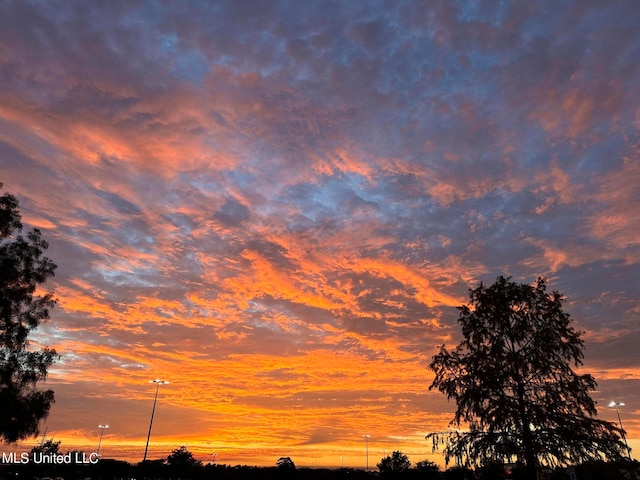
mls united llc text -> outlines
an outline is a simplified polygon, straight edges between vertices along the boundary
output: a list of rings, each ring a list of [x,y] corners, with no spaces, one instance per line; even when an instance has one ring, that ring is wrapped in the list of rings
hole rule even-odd
[[[64,454],[37,452],[30,453],[26,452],[19,453],[17,452],[2,452],[1,464],[27,464],[31,463],[36,464],[96,464],[99,460],[99,456],[97,453],[71,452]]]

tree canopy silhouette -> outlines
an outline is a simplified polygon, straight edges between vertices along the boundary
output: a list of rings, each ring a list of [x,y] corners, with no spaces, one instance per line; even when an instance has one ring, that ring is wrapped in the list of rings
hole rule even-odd
[[[276,461],[276,465],[280,470],[291,471],[296,470],[296,468],[295,464],[291,458],[289,457],[281,457]]]
[[[488,287],[481,283],[469,292],[470,304],[458,307],[463,339],[453,352],[442,346],[428,367],[436,374],[430,389],[435,388],[456,401],[457,408],[451,425],[457,427],[468,423],[468,430],[429,434],[436,448],[443,443],[446,462],[453,458],[463,465],[509,461],[514,457],[526,467],[528,478],[534,478],[538,464],[563,465],[602,458],[621,459],[626,447],[620,440],[621,430],[611,423],[596,418],[596,406],[588,393],[596,388],[596,380],[589,374],[578,375],[572,368],[582,365],[584,345],[580,333],[573,328],[570,315],[563,311],[563,296],[557,291],[547,292],[545,279],[539,278],[534,285],[516,283],[500,275],[494,284]]]
[[[397,474],[400,474],[410,469],[411,463],[406,455],[399,451],[393,451],[392,455],[384,457],[381,460],[377,465],[381,475],[387,477],[391,477]]]
[[[48,258],[42,255],[49,246],[37,228],[23,235],[18,200],[12,195],[6,193],[0,197],[0,406],[0,440],[12,443],[38,433],[39,422],[47,416],[54,399],[54,391],[37,389],[37,384],[46,379],[48,369],[58,357],[54,349],[46,348],[35,350],[30,349],[28,335],[49,317],[49,309],[55,305],[54,293],[48,292],[38,296],[36,290],[55,274],[56,265]]]
[[[197,468],[202,467],[202,462],[196,459],[186,446],[181,447],[173,450],[167,458],[167,465],[176,472],[182,471],[184,473],[189,472]]]

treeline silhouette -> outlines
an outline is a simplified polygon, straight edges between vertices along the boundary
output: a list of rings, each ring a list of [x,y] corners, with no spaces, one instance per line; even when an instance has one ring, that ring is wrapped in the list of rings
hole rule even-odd
[[[384,479],[413,480],[518,480],[526,478],[524,470],[514,469],[508,472],[503,465],[486,466],[473,470],[462,467],[452,467],[442,471],[423,471],[414,467],[399,472],[345,468],[328,469],[324,468],[293,468],[279,466],[265,467],[239,465],[233,466],[222,464],[204,464],[197,462],[191,465],[172,465],[165,459],[147,461],[135,464],[113,459],[101,459],[97,464],[21,464],[0,466],[0,479],[23,479],[106,480],[125,479],[148,480],[155,479],[180,480],[295,480],[369,480],[377,478]],[[603,462],[590,462],[572,467],[574,475],[566,468],[549,469],[540,476],[540,480],[570,480],[574,478],[581,480],[616,480],[640,478],[640,463],[636,461]]]

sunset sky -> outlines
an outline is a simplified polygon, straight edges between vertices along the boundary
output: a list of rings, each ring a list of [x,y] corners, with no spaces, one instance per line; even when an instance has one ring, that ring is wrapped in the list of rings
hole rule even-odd
[[[434,375],[426,368],[438,345],[459,343],[456,306],[467,302],[469,288],[506,274],[523,283],[547,276],[550,288],[566,294],[566,306],[586,342],[584,371],[596,376],[599,418],[618,422],[610,401],[624,402],[620,415],[637,459],[640,455],[640,11],[637,1],[287,1],[0,1],[0,183],[19,199],[25,227],[41,229],[58,270],[50,284],[59,301],[50,321],[38,331],[33,344],[54,346],[62,356],[45,385],[55,391],[56,402],[43,428],[67,449],[96,450],[100,424],[108,423],[100,450],[106,457],[142,461],[155,389],[148,381],[157,377],[171,383],[160,388],[148,458],[162,458],[184,444],[204,462],[272,466],[280,456],[290,456],[298,466],[366,466],[364,435],[368,435],[370,468],[395,449],[413,460],[443,461],[423,436],[446,428],[456,406],[429,386]]]

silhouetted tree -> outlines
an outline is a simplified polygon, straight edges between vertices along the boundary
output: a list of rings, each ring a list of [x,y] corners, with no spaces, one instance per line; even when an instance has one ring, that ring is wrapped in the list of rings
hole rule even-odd
[[[594,418],[597,413],[595,405],[588,392],[596,388],[596,381],[590,374],[577,375],[571,367],[583,364],[583,344],[580,333],[573,329],[570,316],[562,310],[563,296],[555,291],[548,294],[545,280],[540,277],[534,285],[519,284],[501,276],[489,288],[482,284],[470,291],[470,304],[459,307],[463,339],[456,349],[450,352],[443,345],[429,366],[436,374],[430,389],[435,388],[456,401],[457,409],[451,424],[457,427],[466,421],[470,430],[431,434],[435,447],[444,442],[447,463],[452,457],[462,464],[501,462],[515,456],[526,465],[528,477],[535,478],[537,463],[560,464],[578,463],[603,456],[618,460],[625,452],[625,446],[620,439],[621,430],[611,423]]]
[[[506,480],[507,476],[505,469],[504,464],[500,463],[490,463],[482,466],[476,469],[476,476],[481,480]]]
[[[166,462],[170,469],[175,472],[184,472],[182,473],[192,472],[193,470],[202,466],[202,462],[196,459],[186,446],[181,447],[173,450],[171,454],[167,457]]]
[[[287,471],[291,471],[296,470],[296,467],[293,461],[290,457],[281,457],[277,460],[276,465],[280,470]]]
[[[377,465],[380,472],[383,476],[389,476],[402,473],[406,471],[411,467],[411,463],[406,455],[399,451],[395,451],[389,456],[383,457]]]
[[[32,448],[30,452],[32,454],[36,453],[51,454],[58,454],[61,441],[54,442],[52,439],[44,441],[39,445]]]
[[[47,348],[35,351],[30,349],[28,337],[42,322],[49,318],[49,309],[55,305],[55,300],[51,292],[36,296],[36,290],[55,274],[56,265],[48,258],[42,255],[49,246],[37,228],[23,236],[18,201],[14,196],[6,193],[0,197],[0,406],[0,440],[10,444],[36,434],[40,421],[46,417],[54,400],[54,392],[50,390],[38,390],[37,384],[46,379],[48,369],[58,357],[55,350]]]
[[[440,470],[439,466],[435,463],[431,461],[427,460],[423,460],[416,463],[415,469],[419,474],[419,478],[423,480],[433,480],[440,479]]]
[[[474,472],[468,468],[459,466],[455,466],[447,469],[443,474],[443,478],[446,480],[474,480],[475,476]]]

